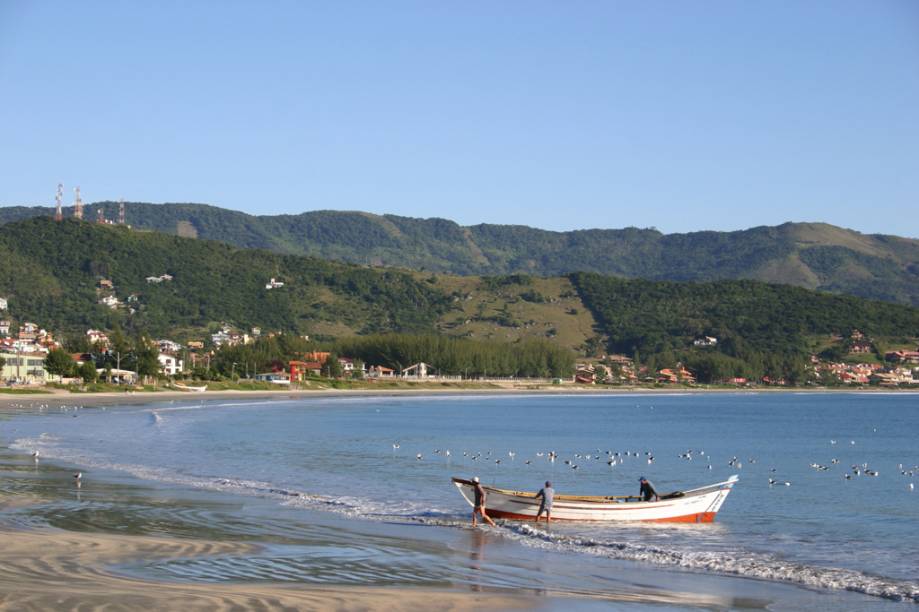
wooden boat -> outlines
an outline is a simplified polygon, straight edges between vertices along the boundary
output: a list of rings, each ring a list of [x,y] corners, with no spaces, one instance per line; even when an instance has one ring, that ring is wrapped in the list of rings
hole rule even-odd
[[[207,385],[201,386],[189,386],[179,383],[174,383],[173,385],[177,390],[189,392],[197,392],[202,393],[207,390]]]
[[[678,491],[662,495],[657,502],[643,502],[636,496],[587,496],[555,494],[551,520],[608,522],[613,521],[643,521],[705,523],[712,522],[733,486],[740,478],[734,474],[726,481],[684,491]],[[482,485],[486,491],[486,511],[489,517],[520,520],[534,520],[540,504],[534,493],[502,489]],[[474,503],[474,481],[453,477],[452,481],[471,507]]]

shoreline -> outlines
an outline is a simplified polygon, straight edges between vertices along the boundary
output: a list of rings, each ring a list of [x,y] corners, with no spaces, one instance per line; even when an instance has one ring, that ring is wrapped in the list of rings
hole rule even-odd
[[[16,409],[39,403],[46,406],[71,406],[75,404],[92,407],[100,406],[135,405],[175,400],[202,401],[229,399],[277,399],[286,400],[312,398],[363,397],[474,396],[525,396],[529,395],[568,396],[675,395],[736,394],[740,395],[773,394],[876,394],[917,395],[919,390],[912,389],[864,388],[855,389],[807,388],[664,388],[630,387],[601,388],[593,387],[495,387],[485,388],[462,387],[379,389],[332,389],[224,390],[199,393],[170,390],[159,391],[105,392],[73,393],[59,390],[17,394],[0,393],[0,409]]]

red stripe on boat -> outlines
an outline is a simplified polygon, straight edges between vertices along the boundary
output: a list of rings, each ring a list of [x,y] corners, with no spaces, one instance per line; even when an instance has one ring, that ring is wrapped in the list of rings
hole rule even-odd
[[[715,512],[703,512],[665,518],[649,519],[636,519],[636,521],[649,522],[665,522],[688,523],[709,523],[714,521],[716,514]],[[521,514],[486,508],[486,511],[489,517],[534,522],[534,516]],[[552,521],[563,521],[590,522],[589,520],[583,519],[576,519],[552,518]]]

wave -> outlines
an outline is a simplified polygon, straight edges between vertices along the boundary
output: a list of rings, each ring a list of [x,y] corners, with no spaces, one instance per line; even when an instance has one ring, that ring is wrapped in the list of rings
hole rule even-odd
[[[691,551],[652,545],[554,533],[525,523],[503,522],[493,532],[528,546],[677,568],[731,575],[747,578],[792,583],[815,588],[845,590],[897,601],[919,603],[919,582],[892,579],[849,569],[815,566],[785,560],[773,555],[740,551]],[[207,490],[272,499],[283,505],[334,513],[357,519],[409,523],[452,528],[469,528],[468,515],[407,501],[397,504],[358,497],[327,495],[289,488],[268,482],[235,478],[192,476],[142,465],[113,463],[61,449],[54,444],[56,438],[43,434],[37,438],[19,438],[9,448],[30,451],[40,448],[43,456],[75,463],[85,468],[120,471],[141,479]]]
[[[814,566],[783,560],[771,555],[751,553],[702,551],[684,551],[654,546],[554,534],[526,524],[506,524],[502,527],[517,540],[532,546],[547,546],[557,549],[606,556],[611,558],[725,574],[764,580],[789,582],[816,588],[846,590],[897,601],[919,603],[919,582],[901,581],[868,574],[855,570]]]

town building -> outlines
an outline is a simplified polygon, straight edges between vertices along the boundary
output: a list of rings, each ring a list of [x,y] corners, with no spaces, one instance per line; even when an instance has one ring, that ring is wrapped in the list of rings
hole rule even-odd
[[[286,283],[276,280],[273,276],[265,286],[266,290],[269,290],[283,287]]]
[[[0,370],[0,380],[22,384],[44,384],[50,378],[44,367],[45,354],[40,352],[31,352],[3,350],[0,354],[4,362],[3,366]]]
[[[7,298],[3,297],[0,297],[0,310],[7,310],[8,308],[8,302]]]
[[[161,339],[156,341],[160,352],[164,353],[168,353],[175,354],[181,351],[183,347],[178,343],[168,339]]]
[[[595,366],[589,363],[583,363],[581,364],[576,364],[574,382],[582,384],[595,384],[596,380],[596,370]]]
[[[695,376],[681,365],[679,363],[676,368],[667,368],[661,369],[658,373],[658,382],[671,384],[682,383],[694,384],[696,381]]]
[[[18,334],[18,338],[21,340],[34,342],[38,336],[38,327],[35,323],[29,322],[24,322],[20,327]]]
[[[698,338],[693,341],[693,345],[697,347],[709,347],[716,346],[718,342],[718,338],[709,336],[703,336],[705,337]]]
[[[272,372],[260,373],[255,375],[255,380],[263,382],[267,382],[280,385],[289,385],[291,381],[289,377],[285,372],[281,371],[282,372]]]
[[[0,336],[9,336],[11,327],[11,320],[0,320]]]
[[[885,360],[900,363],[919,364],[919,351],[898,350],[885,353]]]
[[[105,333],[99,330],[89,329],[86,333],[88,340],[90,344],[99,346],[104,347],[109,345],[109,339]]]
[[[113,310],[118,308],[121,303],[119,299],[116,296],[110,295],[104,297],[100,299],[98,303],[106,306]]]
[[[384,366],[370,366],[368,369],[368,377],[373,378],[393,378],[396,372],[392,369]]]
[[[183,361],[175,356],[160,352],[157,357],[160,364],[161,371],[168,376],[175,376],[183,371]]]

